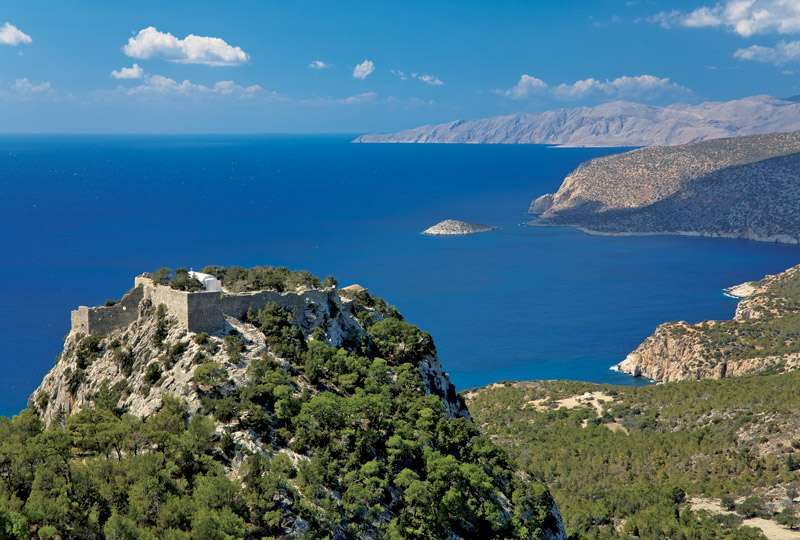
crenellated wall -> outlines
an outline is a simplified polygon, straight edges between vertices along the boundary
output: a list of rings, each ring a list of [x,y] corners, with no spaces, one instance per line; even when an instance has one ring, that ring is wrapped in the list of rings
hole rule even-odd
[[[272,302],[291,310],[298,324],[315,318],[306,313],[314,304],[321,305],[332,301],[332,292],[323,290],[308,290],[301,292],[287,292],[265,291],[253,293],[200,292],[190,292],[175,290],[168,286],[157,284],[145,276],[136,276],[133,290],[128,292],[117,305],[109,307],[80,307],[72,312],[72,330],[95,335],[105,335],[114,330],[128,326],[138,319],[138,305],[143,299],[149,301],[155,306],[164,305],[169,313],[182,325],[192,332],[205,332],[211,334],[224,332],[227,326],[224,316],[230,316],[240,320],[244,319],[249,309],[257,310]]]

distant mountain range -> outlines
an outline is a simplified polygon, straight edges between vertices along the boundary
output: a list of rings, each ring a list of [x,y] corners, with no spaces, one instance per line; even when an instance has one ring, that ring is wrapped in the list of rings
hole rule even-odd
[[[800,130],[800,103],[796,98],[780,99],[769,96],[754,96],[726,102],[707,102],[695,105],[677,104],[662,107],[622,101],[616,101],[592,107],[565,108],[536,114],[525,113],[466,121],[462,120],[436,125],[429,125],[389,134],[364,134],[353,141],[363,143],[473,143],[496,144],[545,144],[576,147],[642,146],[676,145],[728,137]]]

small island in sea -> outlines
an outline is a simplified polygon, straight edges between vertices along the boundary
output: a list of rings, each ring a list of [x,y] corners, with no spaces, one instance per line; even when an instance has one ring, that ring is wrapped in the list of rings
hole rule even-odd
[[[466,235],[496,231],[497,227],[480,224],[476,224],[458,220],[446,219],[424,230],[421,234],[435,236],[462,235]]]

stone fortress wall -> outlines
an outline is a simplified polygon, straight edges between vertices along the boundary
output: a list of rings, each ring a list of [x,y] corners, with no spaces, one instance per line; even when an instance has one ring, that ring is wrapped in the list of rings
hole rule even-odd
[[[144,287],[135,287],[124,295],[120,301],[112,306],[91,307],[81,306],[71,312],[71,323],[72,331],[78,331],[86,334],[99,335],[105,335],[116,329],[126,327],[138,319],[138,305],[144,297]]]
[[[91,307],[81,306],[71,313],[72,331],[101,336],[106,335],[112,331],[126,327],[137,320],[141,300],[148,300],[155,306],[164,305],[170,315],[191,332],[222,333],[227,329],[226,316],[242,320],[250,309],[257,310],[272,302],[292,311],[298,323],[309,320],[306,310],[315,304],[323,304],[332,300],[333,291],[321,290],[308,290],[301,292],[290,292],[264,291],[252,293],[230,293],[223,291],[207,291],[189,292],[177,290],[165,285],[156,284],[147,276],[136,276],[132,289],[114,306]]]

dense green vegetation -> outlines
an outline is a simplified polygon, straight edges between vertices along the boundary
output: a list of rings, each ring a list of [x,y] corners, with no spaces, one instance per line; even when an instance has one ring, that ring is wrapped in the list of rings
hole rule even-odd
[[[745,300],[761,315],[747,320],[715,321],[705,322],[695,326],[702,345],[712,358],[720,360],[737,360],[795,353],[800,352],[800,272],[792,269],[774,278],[769,278],[765,290]]]
[[[231,292],[251,292],[264,290],[285,291],[293,291],[299,288],[315,288],[336,286],[337,282],[333,277],[326,277],[323,281],[306,271],[294,271],[284,267],[260,266],[245,268],[237,266],[228,267],[216,266],[206,266],[201,272],[212,275],[219,279],[227,290]],[[156,283],[169,286],[177,290],[192,292],[203,290],[203,285],[196,279],[191,277],[187,269],[181,268],[174,270],[167,268],[161,268],[148,274]]]
[[[190,275],[188,270],[184,268],[179,268],[173,272],[170,268],[161,268],[149,274],[155,283],[169,286],[174,289],[190,292],[194,292],[203,290],[203,285],[196,279]]]
[[[246,337],[234,332],[224,338],[194,334],[191,384],[202,404],[200,414],[190,414],[187,403],[167,397],[159,411],[142,420],[118,408],[122,388],[101,384],[91,406],[46,428],[32,408],[12,419],[0,419],[0,538],[214,539],[292,537],[448,538],[453,534],[466,538],[536,538],[555,523],[550,495],[542,483],[515,474],[504,452],[482,434],[470,419],[449,416],[440,396],[426,393],[418,366],[436,351],[430,336],[400,319],[380,316],[387,304],[374,298],[371,305],[356,308],[370,324],[339,347],[329,346],[322,331],[306,337],[295,323],[293,313],[273,303],[248,314],[247,320],[261,332],[269,350],[257,357],[248,352]],[[188,340],[174,343],[168,337],[171,322],[162,309],[152,311],[153,344],[160,352],[160,362],[132,362],[126,343],[81,336],[78,354],[88,366],[105,346],[114,353],[112,360],[135,378],[140,372],[146,386],[159,384],[164,372],[186,352]],[[233,381],[231,366],[247,366],[244,380]],[[224,351],[227,362],[208,360],[216,350]]]
[[[514,461],[531,475],[547,483],[560,507],[569,531],[576,538],[627,538],[634,533],[643,538],[759,538],[755,532],[736,528],[741,519],[731,516],[714,516],[692,510],[687,496],[701,496],[722,500],[723,505],[748,518],[757,515],[796,525],[797,506],[790,502],[800,487],[800,422],[796,413],[800,404],[800,373],[674,383],[634,388],[563,382],[518,383],[489,388],[470,395],[470,410],[485,434],[509,451]],[[602,416],[590,405],[568,408],[559,406],[556,400],[604,390],[614,400],[605,404]]]
[[[713,351],[712,357],[734,360],[781,355],[800,352],[800,312],[796,313],[788,313],[782,316],[751,320],[746,322],[726,321],[702,324],[702,343],[706,350]]]
[[[232,292],[245,292],[265,290],[286,291],[293,291],[300,287],[311,288],[320,288],[323,284],[317,277],[306,271],[295,271],[282,267],[260,266],[250,268],[234,267],[207,266],[202,271],[220,279],[226,289]],[[333,278],[329,277],[324,280],[325,287],[337,284]]]

